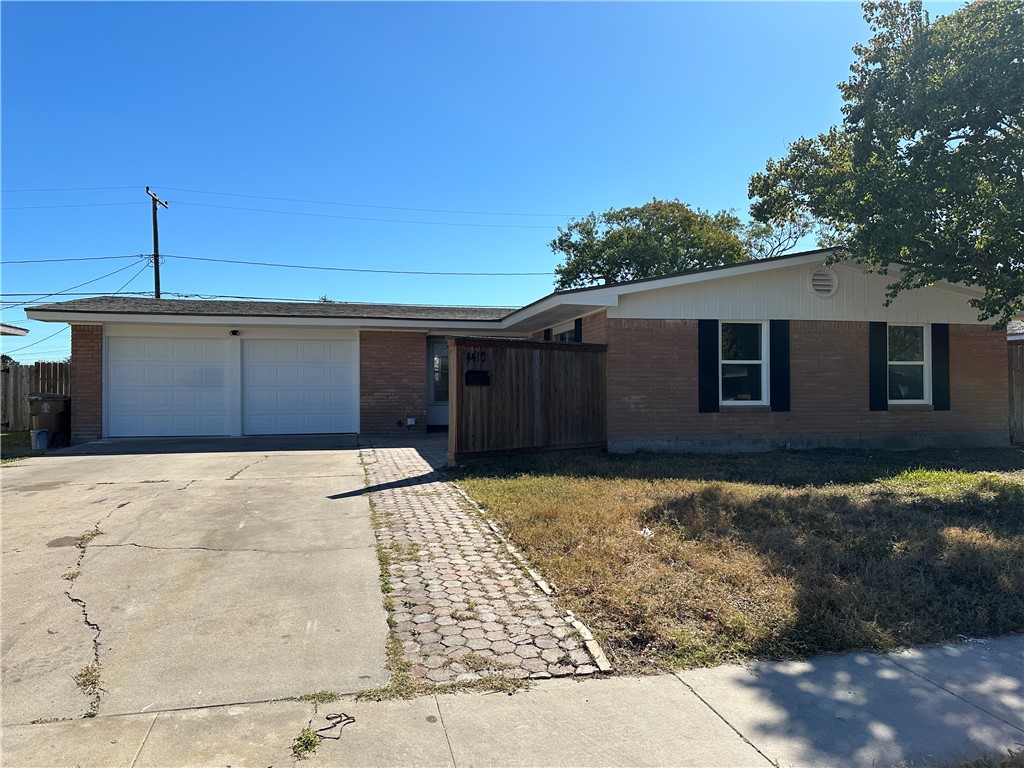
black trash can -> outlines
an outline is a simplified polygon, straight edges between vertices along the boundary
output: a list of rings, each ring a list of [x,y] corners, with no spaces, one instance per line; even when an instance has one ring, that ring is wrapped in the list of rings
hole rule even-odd
[[[48,431],[48,448],[60,448],[70,446],[70,396],[53,393],[44,393],[38,392],[29,394],[30,415],[33,430],[44,429]]]

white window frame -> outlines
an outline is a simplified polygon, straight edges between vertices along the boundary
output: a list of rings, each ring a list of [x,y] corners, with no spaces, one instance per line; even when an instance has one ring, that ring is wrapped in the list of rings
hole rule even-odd
[[[886,332],[887,357],[886,372],[886,388],[887,400],[890,405],[932,405],[931,325],[924,323],[887,323]],[[893,327],[913,327],[922,328],[923,360],[917,361],[891,361],[889,350],[889,329]],[[890,397],[889,385],[890,367],[895,366],[923,366],[923,399],[894,399]]]
[[[732,320],[720,320],[718,326],[718,368],[719,400],[720,406],[729,407],[749,407],[758,406],[762,407],[770,404],[769,381],[769,326],[768,321]],[[762,400],[723,400],[723,368],[724,364],[747,365],[757,364],[761,366],[761,384]],[[723,360],[723,332],[725,324],[759,325],[761,329],[761,360]]]

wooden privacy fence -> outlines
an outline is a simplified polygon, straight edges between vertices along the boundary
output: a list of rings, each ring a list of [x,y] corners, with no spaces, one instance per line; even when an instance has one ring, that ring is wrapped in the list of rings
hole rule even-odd
[[[1008,345],[1010,413],[1010,437],[1012,442],[1019,443],[1024,443],[1024,342],[1013,342]]]
[[[606,421],[605,346],[596,344],[542,342],[538,341],[457,337],[449,339],[449,460],[513,452],[605,445],[606,440]]]
[[[49,392],[67,395],[71,395],[70,364],[62,362],[38,362],[30,365],[10,364],[0,368],[0,425],[4,431],[17,431],[29,429],[31,424],[28,396],[32,392]]]

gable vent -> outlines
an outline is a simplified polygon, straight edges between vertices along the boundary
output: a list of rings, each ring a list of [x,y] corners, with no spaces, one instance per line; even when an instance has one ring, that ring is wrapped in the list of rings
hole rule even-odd
[[[838,286],[838,278],[836,272],[829,267],[821,266],[812,271],[809,280],[809,285],[812,292],[820,298],[830,298],[836,293]]]

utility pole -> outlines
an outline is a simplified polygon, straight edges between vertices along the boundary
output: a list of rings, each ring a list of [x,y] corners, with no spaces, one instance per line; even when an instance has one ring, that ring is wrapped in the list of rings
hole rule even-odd
[[[146,192],[152,199],[153,252],[154,282],[154,298],[161,299],[160,278],[160,273],[158,225],[158,206],[163,206],[165,209],[169,207],[167,202],[163,201],[156,195],[150,191],[150,187],[146,185]]]

